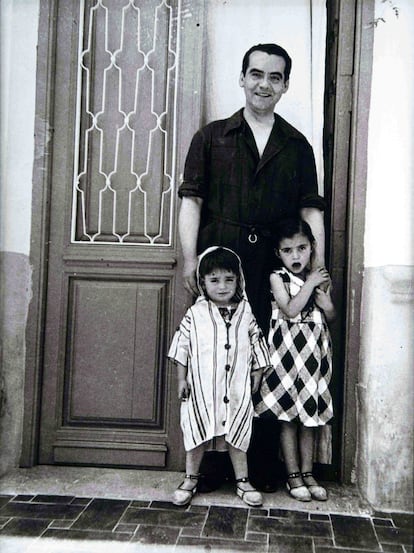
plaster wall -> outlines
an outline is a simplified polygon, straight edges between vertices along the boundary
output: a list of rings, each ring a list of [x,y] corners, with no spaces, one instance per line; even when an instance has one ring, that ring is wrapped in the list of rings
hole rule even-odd
[[[359,416],[358,481],[362,493],[376,508],[413,511],[413,470],[414,416],[413,405],[414,389],[413,366],[414,306],[413,194],[414,166],[412,158],[414,147],[414,67],[412,55],[414,51],[414,6],[411,0],[402,0],[386,4],[376,0],[376,18],[382,18],[375,29],[372,92],[369,124],[367,198],[365,242],[365,266],[362,304],[360,370],[358,389]],[[398,6],[398,18],[391,6]]]
[[[0,284],[0,334],[1,338],[0,413],[0,474],[17,465],[20,456],[23,414],[25,350],[25,335],[28,307],[31,295],[31,273],[29,258],[32,197],[32,176],[34,149],[34,128],[37,36],[39,0],[2,0],[0,4],[0,68],[1,72],[0,133]]]

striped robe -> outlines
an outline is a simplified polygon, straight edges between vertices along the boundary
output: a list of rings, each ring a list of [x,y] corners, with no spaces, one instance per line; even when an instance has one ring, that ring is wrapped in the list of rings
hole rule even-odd
[[[249,446],[254,412],[251,395],[251,371],[270,366],[270,361],[266,343],[253,315],[249,304],[244,298],[239,304],[229,323],[225,321],[214,303],[201,295],[193,306],[189,308],[174,336],[168,354],[170,359],[187,367],[187,380],[191,388],[189,399],[181,403],[181,426],[183,433],[185,449],[188,451],[218,436],[224,436],[225,440],[234,447],[246,452]]]

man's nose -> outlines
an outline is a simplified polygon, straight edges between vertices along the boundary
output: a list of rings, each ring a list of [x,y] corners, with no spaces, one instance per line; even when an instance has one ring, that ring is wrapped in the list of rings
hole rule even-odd
[[[292,255],[293,259],[298,259],[299,257],[299,251],[297,250],[293,250]]]
[[[267,89],[270,87],[270,83],[269,78],[267,75],[264,75],[262,79],[261,78],[260,86]]]

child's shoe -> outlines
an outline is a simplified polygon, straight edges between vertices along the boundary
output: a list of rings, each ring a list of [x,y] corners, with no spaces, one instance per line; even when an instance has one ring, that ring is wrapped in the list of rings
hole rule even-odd
[[[248,505],[252,507],[258,507],[262,505],[263,501],[261,493],[254,489],[252,485],[252,490],[245,490],[238,485],[240,483],[247,483],[251,485],[248,478],[244,477],[245,478],[240,478],[236,480],[236,492],[238,496]]]
[[[310,491],[304,484],[303,482],[301,473],[297,472],[298,473],[292,473],[287,476],[288,480],[286,484],[287,489],[291,497],[299,501],[308,502],[312,499]],[[294,486],[289,483],[289,481],[294,479],[300,479],[299,484]]]
[[[306,472],[301,474],[304,481],[304,483],[307,487],[310,493],[312,498],[318,501],[327,501],[327,493],[326,489],[322,486],[320,486],[313,476],[312,472]]]
[[[178,487],[175,491],[173,499],[173,504],[179,506],[185,506],[189,504],[197,491],[197,487],[199,475],[190,475],[186,474],[185,479]],[[186,480],[194,481],[196,481],[192,487],[186,488],[182,487],[186,484]]]

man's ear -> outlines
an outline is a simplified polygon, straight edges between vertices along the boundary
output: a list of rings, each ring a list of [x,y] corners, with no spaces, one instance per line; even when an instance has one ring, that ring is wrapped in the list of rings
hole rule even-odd
[[[288,80],[286,81],[285,81],[284,85],[285,89],[284,87],[284,93],[287,92],[288,88],[289,90],[289,83],[290,81]]]
[[[245,77],[242,70],[239,77],[239,85],[240,87],[244,87],[244,79]]]

